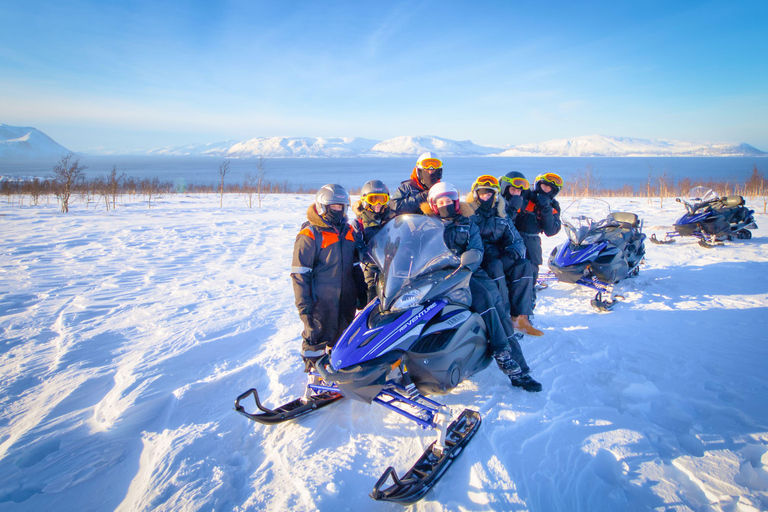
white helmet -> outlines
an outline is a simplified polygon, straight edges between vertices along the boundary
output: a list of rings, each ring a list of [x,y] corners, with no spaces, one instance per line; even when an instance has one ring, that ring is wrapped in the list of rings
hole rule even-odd
[[[456,216],[460,211],[460,195],[458,189],[450,183],[446,182],[440,182],[431,187],[428,194],[427,201],[433,213],[438,216],[446,218]],[[445,210],[441,212],[437,205],[437,200],[442,197],[447,197],[453,201],[453,206],[452,210]]]

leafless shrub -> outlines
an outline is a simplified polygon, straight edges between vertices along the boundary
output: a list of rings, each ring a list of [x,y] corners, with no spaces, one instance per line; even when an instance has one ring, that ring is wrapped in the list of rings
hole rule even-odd
[[[226,158],[219,167],[220,180],[220,208],[223,207],[224,185],[224,179],[229,169],[230,165],[230,161]]]
[[[83,172],[87,167],[79,165],[79,159],[75,159],[75,154],[71,153],[62,157],[60,161],[54,166],[53,171],[54,182],[55,184],[54,191],[60,202],[62,213],[68,213],[69,209],[69,201],[74,188],[79,181],[83,179]]]

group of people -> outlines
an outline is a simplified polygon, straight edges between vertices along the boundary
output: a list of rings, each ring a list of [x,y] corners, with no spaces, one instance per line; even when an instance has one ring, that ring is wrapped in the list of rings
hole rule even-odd
[[[563,179],[553,172],[537,176],[532,185],[520,172],[511,172],[499,178],[484,174],[474,181],[465,201],[461,200],[458,188],[442,180],[443,162],[434,152],[426,152],[419,157],[410,177],[391,196],[387,186],[380,180],[368,181],[361,189],[360,200],[351,206],[356,217],[351,224],[346,217],[351,197],[341,185],[326,184],[317,193],[295,242],[291,273],[299,316],[304,324],[302,354],[307,372],[352,322],[356,309],[361,309],[375,297],[379,268],[362,257],[365,247],[384,225],[398,215],[421,214],[435,217],[443,223],[445,245],[459,257],[468,250],[478,252],[470,284],[472,300],[470,309],[481,315],[487,327],[493,357],[501,371],[508,376],[512,385],[531,392],[541,391],[542,385],[532,377],[515,332],[536,336],[544,334],[530,323],[535,305],[536,280],[542,260],[541,233],[551,237],[560,231],[560,206],[555,198],[563,185]]]

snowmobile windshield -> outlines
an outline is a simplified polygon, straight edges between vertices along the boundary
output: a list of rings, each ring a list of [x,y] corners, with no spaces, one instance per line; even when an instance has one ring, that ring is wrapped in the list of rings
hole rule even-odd
[[[575,201],[568,206],[561,216],[566,233],[572,244],[579,245],[588,245],[597,242],[603,235],[603,228],[619,224],[608,217],[611,212],[609,203],[601,200],[589,198]]]
[[[388,222],[369,243],[369,249],[374,260],[380,270],[380,284],[383,292],[382,307],[387,311],[399,293],[421,277],[426,276],[439,270],[459,267],[461,261],[445,245],[443,224],[437,219],[421,215],[401,215]]]
[[[689,190],[687,194],[682,200],[690,212],[694,212],[701,207],[715,200],[720,196],[710,188],[705,186],[697,186]]]

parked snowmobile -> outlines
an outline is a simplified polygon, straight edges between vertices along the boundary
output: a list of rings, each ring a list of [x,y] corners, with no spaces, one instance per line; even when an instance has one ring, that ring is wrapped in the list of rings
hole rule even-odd
[[[381,270],[376,298],[360,313],[327,354],[316,365],[318,383],[310,382],[309,387],[317,392],[309,401],[298,399],[273,411],[261,405],[256,390],[250,390],[238,397],[234,409],[253,420],[269,424],[293,418],[314,410],[314,396],[320,397],[317,406],[324,406],[342,396],[369,403],[375,402],[415,422],[422,427],[438,430],[438,439],[430,445],[410,470],[401,478],[390,466],[375,485],[371,495],[373,499],[409,504],[419,500],[438,480],[480,427],[481,418],[478,412],[466,409],[452,423],[450,409],[425,395],[448,393],[464,380],[487,367],[492,360],[485,324],[480,315],[470,310],[471,296],[468,285],[472,274],[466,266],[473,263],[474,251],[464,253],[461,260],[446,247],[443,237],[444,227],[438,219],[420,215],[402,215],[388,222],[369,244],[371,256]],[[248,414],[238,402],[252,393],[262,414]]]
[[[658,244],[673,243],[676,237],[691,236],[698,238],[701,246],[709,248],[715,245],[722,245],[724,240],[731,240],[734,236],[738,239],[750,239],[752,235],[750,229],[757,229],[753,216],[754,211],[747,208],[743,196],[718,196],[712,189],[702,186],[691,188],[686,198],[677,198],[676,201],[685,205],[687,213],[674,224],[675,231],[668,231],[664,240],[658,240],[654,233],[651,237],[651,241]]]
[[[592,306],[602,311],[610,310],[622,296],[612,294],[615,284],[628,277],[633,277],[639,273],[639,266],[645,255],[645,242],[646,235],[642,233],[642,222],[635,213],[623,212],[611,212],[608,204],[598,200],[592,200],[587,204],[593,208],[589,215],[569,215],[567,209],[563,214],[563,225],[569,240],[553,249],[548,262],[551,272],[539,278],[541,282],[558,281],[586,286],[597,291],[595,298],[591,301]]]

